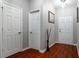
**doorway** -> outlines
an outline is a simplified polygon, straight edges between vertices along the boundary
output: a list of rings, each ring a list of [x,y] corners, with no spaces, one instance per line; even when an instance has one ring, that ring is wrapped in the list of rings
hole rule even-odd
[[[59,17],[58,24],[58,30],[59,42],[62,43],[69,44],[73,44],[73,17],[71,16],[68,16],[64,17]]]
[[[40,48],[40,10],[37,10],[30,12],[29,17],[29,47],[35,49],[39,50]]]
[[[0,33],[2,35],[2,39],[0,39],[0,40],[2,40],[2,44],[1,45],[2,45],[2,50],[1,51],[2,53],[1,53],[1,57],[6,57],[11,55],[20,51],[22,50],[22,39],[24,39],[22,38],[23,36],[22,36],[22,9],[11,6],[10,5],[6,4],[4,2],[2,8],[0,8],[0,10],[2,10],[2,15],[0,15],[2,17],[2,22],[1,23],[2,24],[2,27],[1,28],[2,30],[0,30],[1,32]],[[1,19],[0,19],[1,20]],[[2,33],[1,33],[2,32]]]

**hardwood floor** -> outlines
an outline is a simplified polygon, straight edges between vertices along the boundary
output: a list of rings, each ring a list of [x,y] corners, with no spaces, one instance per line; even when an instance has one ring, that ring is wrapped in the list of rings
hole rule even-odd
[[[78,56],[77,50],[76,46],[63,44],[56,43],[55,45],[50,48],[50,51],[43,53],[38,52],[37,50],[31,49],[25,50],[27,51],[20,52],[8,57],[9,58],[77,58]]]

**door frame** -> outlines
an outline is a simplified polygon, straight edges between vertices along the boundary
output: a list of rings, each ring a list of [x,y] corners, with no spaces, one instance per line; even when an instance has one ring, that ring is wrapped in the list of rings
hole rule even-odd
[[[60,38],[59,37],[60,36],[61,29],[59,28],[59,21],[58,21],[58,43],[63,43],[63,44],[74,44],[73,41],[71,43],[68,43],[66,42],[66,43],[63,42],[60,42]],[[73,21],[73,16],[66,16],[66,17],[69,17],[72,18],[72,21]],[[72,36],[73,36],[73,32],[72,32]],[[72,27],[73,27],[73,24],[72,24]],[[74,23],[72,22],[72,23]],[[72,31],[74,31],[72,30]],[[65,16],[64,17],[65,17]],[[73,38],[73,37],[72,38]],[[73,39],[72,40],[73,40]]]
[[[21,34],[22,36],[20,40],[20,49],[14,53],[16,53],[22,51],[23,47],[23,20],[22,22],[23,18],[23,15],[22,17],[23,13],[23,9],[19,7],[16,6],[16,7],[15,6],[15,5],[9,3],[5,1],[6,2],[2,2],[2,7],[4,7],[4,5],[8,5],[8,6],[16,8],[19,8],[20,9],[21,19],[20,17],[21,25],[20,24],[21,28],[20,31],[21,29]],[[1,54],[1,57],[6,57],[3,55],[3,51]],[[2,45],[2,52],[3,50],[3,43]],[[3,13],[2,12],[2,14],[3,14]],[[3,18],[3,15],[2,16]],[[2,33],[3,35],[3,32]],[[3,39],[2,40],[3,42]]]
[[[1,54],[0,52],[0,57],[2,57],[2,53],[3,49],[2,44],[3,34],[2,30],[3,30],[3,15],[2,17],[3,13],[3,10],[1,10],[2,12],[1,13],[2,15],[0,17],[2,18],[0,19],[2,22],[1,23],[2,25],[0,26],[1,28],[2,29],[0,34],[1,34],[0,43],[0,50]],[[3,4],[2,0],[0,0],[1,5],[0,8],[2,9],[3,8]]]
[[[30,25],[29,27],[30,21],[30,17],[31,13],[41,12],[40,13],[42,12],[38,9],[36,10],[31,10],[29,13],[29,22],[28,26],[29,26],[28,30],[30,30]],[[30,45],[30,31],[28,31],[28,34],[29,38],[28,36],[29,40],[29,48],[31,48]],[[40,47],[39,50],[40,52]],[[41,20],[40,21],[41,23]],[[41,30],[41,29],[40,28],[40,30]],[[41,33],[41,32],[40,31],[40,33]],[[41,36],[40,37],[41,39]]]

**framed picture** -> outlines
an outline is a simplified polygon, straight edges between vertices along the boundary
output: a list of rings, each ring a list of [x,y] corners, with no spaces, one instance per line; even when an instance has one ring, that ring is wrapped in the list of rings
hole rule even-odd
[[[48,21],[49,23],[53,23],[54,25],[55,21],[55,14],[50,11],[48,11]]]
[[[79,23],[79,8],[77,6],[77,23]]]

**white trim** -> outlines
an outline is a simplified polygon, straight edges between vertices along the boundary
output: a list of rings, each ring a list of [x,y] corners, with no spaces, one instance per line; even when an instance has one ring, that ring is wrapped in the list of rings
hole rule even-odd
[[[22,51],[24,51],[30,49],[30,47],[29,47],[22,49]]]
[[[39,50],[40,53],[42,53],[46,52],[46,49],[42,49],[44,50]],[[53,46],[55,43],[54,43],[50,45],[49,44],[49,48]]]
[[[55,43],[59,43],[63,44],[72,45],[77,46],[77,44],[71,43],[70,44],[66,43],[59,42],[55,42]]]
[[[28,29],[30,30],[30,21],[31,21],[30,16],[32,13],[31,12],[38,10],[39,10],[39,14],[40,12],[41,14],[40,9],[35,9],[37,10],[33,10],[29,12],[29,28]],[[29,30],[28,34],[29,38],[29,47],[34,48],[30,46],[31,44],[30,33],[30,32]],[[39,42],[38,40],[39,44],[38,42],[39,47],[35,49],[40,50],[40,39],[39,37]],[[40,18],[39,20],[41,20]],[[39,35],[40,36],[40,32]],[[41,15],[40,14],[40,16],[41,16]]]
[[[76,45],[77,47],[78,57],[79,55],[79,49],[78,44]]]
[[[78,53],[78,57],[79,55],[79,51],[77,49]]]
[[[40,53],[45,53],[46,51],[46,49],[42,49],[44,50],[39,50]]]
[[[53,46],[55,43],[54,43],[50,45],[49,44],[49,48]]]
[[[38,11],[42,10],[39,8],[35,8],[37,9],[31,9],[29,12],[29,13],[33,11],[40,10]]]
[[[77,49],[78,55],[79,57],[79,47],[77,45]]]

